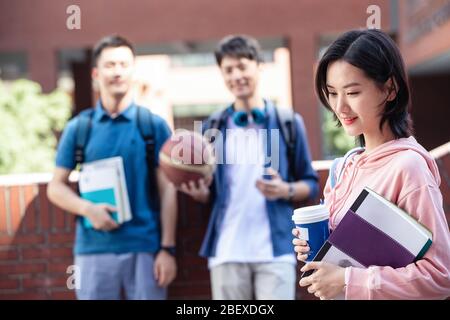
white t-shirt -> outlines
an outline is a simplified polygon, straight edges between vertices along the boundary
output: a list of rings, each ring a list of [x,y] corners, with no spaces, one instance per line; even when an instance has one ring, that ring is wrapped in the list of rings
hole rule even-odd
[[[296,264],[295,253],[274,257],[273,252],[268,214],[264,196],[256,187],[256,180],[262,177],[263,173],[264,155],[263,133],[262,126],[253,124],[245,128],[237,127],[230,117],[227,124],[226,150],[226,173],[230,192],[228,205],[219,231],[215,257],[209,258],[208,263],[209,268],[213,267],[226,262],[276,262],[284,261]]]

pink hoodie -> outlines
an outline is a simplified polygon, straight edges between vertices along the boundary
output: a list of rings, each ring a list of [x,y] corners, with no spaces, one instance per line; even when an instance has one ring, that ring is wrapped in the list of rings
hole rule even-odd
[[[366,269],[350,267],[346,271],[346,299],[442,299],[450,296],[450,234],[443,208],[443,199],[439,189],[440,177],[436,163],[429,154],[413,137],[409,137],[391,141],[378,146],[369,153],[353,155],[346,163],[341,179],[332,191],[328,178],[324,191],[325,203],[330,213],[330,227],[334,230],[363,188],[367,186],[399,206],[424,225],[433,233],[433,244],[422,259],[405,267],[399,268],[372,266]],[[337,165],[336,172],[340,171],[342,164]]]

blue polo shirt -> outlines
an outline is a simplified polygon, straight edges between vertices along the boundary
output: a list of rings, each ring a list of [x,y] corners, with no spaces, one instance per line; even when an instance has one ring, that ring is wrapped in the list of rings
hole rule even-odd
[[[133,103],[113,120],[98,101],[94,110],[89,138],[85,148],[85,161],[88,162],[111,157],[119,156],[123,158],[126,180],[132,215],[132,220],[124,223],[116,230],[106,232],[84,227],[80,218],[77,219],[75,243],[74,250],[75,254],[109,253],[144,252],[156,252],[160,246],[159,212],[155,212],[150,208],[148,196],[149,187],[148,170],[146,160],[145,143],[139,131],[137,124],[137,106]],[[75,152],[76,130],[79,117],[74,117],[67,125],[62,135],[57,149],[56,166],[71,170],[75,168]],[[161,117],[153,114],[153,119],[155,134],[155,158],[158,162],[158,155],[162,145],[169,137],[171,133],[169,127]]]

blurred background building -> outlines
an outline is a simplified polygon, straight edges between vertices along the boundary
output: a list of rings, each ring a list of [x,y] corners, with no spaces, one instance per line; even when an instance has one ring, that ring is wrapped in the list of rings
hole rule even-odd
[[[441,145],[450,135],[446,120],[449,114],[450,92],[445,89],[450,81],[450,1],[435,0],[375,1],[345,0],[341,2],[284,0],[272,1],[248,0],[244,2],[236,0],[222,2],[203,0],[178,1],[174,0],[148,1],[131,0],[127,2],[106,0],[54,1],[50,0],[30,1],[3,0],[0,4],[1,19],[0,24],[0,77],[5,80],[26,77],[39,82],[46,92],[58,86],[73,94],[74,114],[91,105],[96,96],[91,90],[90,69],[90,55],[93,44],[106,34],[117,33],[129,38],[137,47],[139,80],[137,94],[142,96],[139,101],[162,115],[175,127],[189,127],[194,119],[200,119],[229,102],[231,98],[223,84],[212,53],[217,41],[227,34],[247,33],[261,40],[268,64],[263,74],[262,92],[267,97],[282,105],[292,105],[304,117],[309,136],[314,160],[332,156],[324,142],[322,129],[323,115],[313,91],[313,74],[315,62],[319,54],[337,35],[351,28],[364,28],[371,13],[366,9],[371,5],[377,5],[380,10],[381,27],[396,39],[404,55],[414,94],[412,114],[415,121],[417,139],[428,149]],[[81,9],[80,29],[69,30],[65,24],[71,15],[65,11],[74,3]]]
[[[330,123],[331,118],[319,104],[314,92],[314,66],[321,52],[341,33],[353,28],[365,28],[372,13],[368,7],[375,4],[379,9],[381,28],[394,38],[402,51],[411,83],[413,97],[412,112],[417,140],[429,150],[445,144],[450,140],[449,120],[450,114],[450,0],[346,0],[342,1],[284,0],[232,0],[222,1],[200,0],[130,0],[126,1],[116,0],[0,0],[0,78],[4,83],[23,78],[37,81],[47,93],[58,87],[72,96],[72,116],[91,106],[97,97],[91,82],[91,50],[95,42],[104,36],[113,33],[121,34],[135,44],[137,51],[136,100],[166,118],[173,128],[192,128],[193,120],[200,120],[229,103],[231,98],[224,85],[212,53],[217,42],[225,35],[242,33],[254,36],[261,42],[266,62],[263,67],[261,93],[281,105],[291,106],[303,116],[314,160],[329,159],[344,151],[348,145]],[[48,203],[45,196],[46,177],[41,176],[20,182],[11,178],[0,179],[0,297],[59,298],[72,298],[74,294],[65,288],[66,268],[71,261],[71,242],[73,238],[73,219]],[[171,298],[209,298],[209,287],[205,261],[197,257],[197,253],[207,220],[208,210],[180,196],[180,225],[183,229],[180,254],[184,265],[171,291]],[[446,212],[449,213],[449,144],[440,151],[441,164]],[[72,4],[80,8],[81,28],[70,30],[66,24],[71,14],[66,11]],[[323,186],[328,172],[316,162]]]
[[[450,91],[445,89],[450,80],[450,5],[448,1],[433,0],[423,1],[371,1],[349,0],[337,3],[333,1],[306,1],[286,0],[270,1],[250,0],[243,2],[236,0],[219,3],[206,0],[178,1],[174,0],[154,1],[132,0],[128,2],[99,0],[93,1],[21,1],[3,0],[0,4],[2,15],[0,23],[0,75],[4,80],[26,77],[39,82],[47,92],[59,86],[72,93],[74,100],[74,114],[91,105],[96,95],[91,91],[90,68],[90,55],[93,44],[106,34],[117,33],[130,39],[137,47],[141,92],[145,97],[142,101],[156,112],[162,114],[176,127],[189,127],[191,120],[201,118],[230,101],[230,97],[222,83],[212,52],[217,41],[227,34],[247,33],[261,40],[268,66],[263,74],[263,95],[283,105],[292,105],[305,118],[314,160],[332,155],[325,147],[321,125],[323,117],[313,90],[313,74],[315,62],[319,54],[337,35],[351,28],[364,28],[370,15],[366,9],[375,3],[380,9],[381,27],[396,39],[404,55],[414,94],[413,115],[418,140],[429,149],[437,146],[448,140],[450,133],[446,121],[449,115]],[[69,30],[66,25],[69,15],[65,10],[72,4],[79,5],[81,16],[81,29]]]

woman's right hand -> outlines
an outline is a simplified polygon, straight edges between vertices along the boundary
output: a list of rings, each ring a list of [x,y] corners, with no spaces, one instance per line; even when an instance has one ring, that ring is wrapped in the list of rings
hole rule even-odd
[[[297,259],[300,261],[305,262],[308,256],[308,252],[310,251],[307,241],[300,239],[299,238],[300,234],[300,230],[297,228],[292,228],[292,233],[295,237],[292,242],[294,246],[294,250],[297,254]]]

